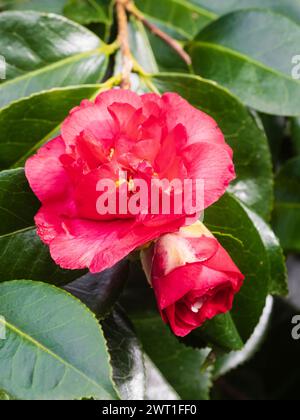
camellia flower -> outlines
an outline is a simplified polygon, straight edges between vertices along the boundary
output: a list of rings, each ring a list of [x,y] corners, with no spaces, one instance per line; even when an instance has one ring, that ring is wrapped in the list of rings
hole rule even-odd
[[[160,312],[164,321],[169,324],[174,333],[178,336],[185,336],[211,318],[231,310],[234,296],[240,289],[243,283],[244,277],[234,263],[228,254],[215,238],[202,223],[198,222],[192,226],[181,228],[178,233],[167,234],[158,239],[156,243],[142,252],[142,260],[145,272],[154,290]]]
[[[154,94],[138,95],[130,91],[116,89],[101,93],[93,103],[85,99],[79,107],[72,110],[62,126],[61,135],[43,146],[38,153],[27,161],[25,171],[31,187],[43,205],[35,218],[39,236],[49,246],[52,257],[62,268],[73,269],[89,268],[91,272],[99,272],[110,267],[137,248],[163,234],[176,231],[187,223],[185,211],[178,215],[173,211],[168,214],[124,213],[120,211],[104,214],[98,211],[97,202],[104,192],[99,193],[98,182],[104,179],[112,180],[116,190],[125,185],[129,194],[133,193],[137,180],[143,179],[148,186],[153,179],[203,180],[204,186],[203,204],[194,209],[195,215],[219,199],[235,176],[231,150],[214,120],[206,114],[195,109],[179,96],[171,93],[161,96]],[[120,170],[125,175],[120,179]]]

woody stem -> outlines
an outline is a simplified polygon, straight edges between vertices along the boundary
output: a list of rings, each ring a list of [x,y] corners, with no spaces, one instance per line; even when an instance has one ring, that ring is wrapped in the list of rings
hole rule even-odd
[[[174,50],[182,59],[189,66],[193,63],[190,57],[182,47],[179,42],[178,42],[160,29],[155,25],[147,20],[141,12],[137,9],[132,0],[128,0],[125,2],[125,6],[128,12],[132,14],[135,18],[142,22],[152,33],[160,38]]]
[[[116,0],[116,9],[118,24],[118,40],[120,44],[122,57],[122,75],[121,88],[126,89],[131,89],[131,84],[130,77],[133,67],[133,61],[130,49],[129,39],[128,22],[127,16],[126,9],[128,2],[128,0]]]

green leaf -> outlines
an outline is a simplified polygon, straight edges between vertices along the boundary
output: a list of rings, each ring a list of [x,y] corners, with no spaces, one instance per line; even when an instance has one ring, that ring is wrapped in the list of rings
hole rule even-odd
[[[123,401],[124,400],[145,400],[145,392],[146,382],[144,362],[143,352],[139,341],[133,330],[130,322],[122,308],[117,307],[107,319],[101,323],[102,325],[107,342],[111,359],[111,363],[113,367],[113,377]]]
[[[247,342],[242,350],[230,352],[229,354],[223,355],[217,357],[215,367],[214,373],[215,379],[226,374],[230,371],[234,369],[243,364],[254,356],[254,354],[258,351],[264,340],[268,329],[273,307],[273,297],[268,297],[263,313],[257,326],[254,332],[250,338]]]
[[[156,55],[153,50],[145,28],[143,24],[132,17],[129,22],[129,26],[130,46],[132,52],[135,58],[145,71],[150,73],[154,73],[158,72],[158,68],[157,59]]]
[[[145,28],[143,24],[135,19],[130,19],[130,38],[131,50],[135,58],[145,71],[149,73],[156,73],[159,71],[174,71],[190,73],[190,70],[186,64],[178,54],[165,42]]]
[[[11,170],[0,172],[0,218],[1,222],[0,229],[0,235],[5,235],[10,233],[12,229],[19,230],[26,228],[31,225],[33,221],[33,217],[37,212],[40,206],[39,202],[32,192],[26,179],[23,169],[17,169],[15,170]]]
[[[128,277],[128,262],[126,259],[116,264],[114,267],[97,274],[93,274],[89,273],[69,284],[64,288],[69,292],[79,299],[95,313],[98,319],[103,319],[107,314],[111,312],[112,308],[119,297],[123,289]]]
[[[0,282],[26,278],[30,278],[33,280],[38,280],[42,279],[47,282],[57,284],[65,284],[73,280],[80,275],[81,271],[66,271],[59,268],[50,257],[48,247],[43,244],[37,236],[33,218],[39,207],[39,203],[30,188],[25,177],[23,168],[14,170],[0,172],[0,217],[1,221],[0,234]]]
[[[201,350],[188,347],[184,344],[180,343],[163,322],[158,312],[153,291],[148,284],[140,263],[131,263],[131,270],[129,283],[125,289],[121,299],[121,304],[126,310],[135,328],[137,335],[141,342],[144,350],[147,355],[168,384],[178,395],[182,399],[187,399],[204,400],[209,399],[209,393],[211,385],[211,376],[212,368],[208,368],[205,363],[210,352],[207,348]]]
[[[6,339],[0,342],[0,386],[4,391],[18,399],[33,400],[43,399],[54,400],[62,400],[86,398],[109,399],[116,399],[117,395],[112,382],[108,354],[102,330],[97,321],[89,310],[75,298],[60,289],[41,283],[26,281],[0,283],[0,312],[3,317],[0,322],[6,327]]]
[[[178,54],[165,42],[160,38],[156,36],[147,30],[146,32],[148,36],[151,46],[154,52],[157,63],[159,67],[159,71],[164,72],[175,72],[188,73],[192,73],[192,70]]]
[[[231,314],[241,338],[245,341],[249,338],[258,322],[262,312],[268,292],[269,272],[269,265],[265,249],[262,241],[256,229],[246,213],[237,200],[226,194],[218,203],[206,211],[205,216],[205,222],[228,252],[246,278],[244,284],[240,293],[236,296],[233,309]]]
[[[32,226],[19,231],[13,231],[9,234],[0,236],[0,282],[9,280],[20,279],[31,276],[31,279],[36,280],[42,279],[43,281],[57,285],[67,284],[79,276],[81,272],[75,271],[68,271],[60,269],[51,258],[48,247],[42,243],[36,233],[36,229],[32,221]]]
[[[10,396],[3,391],[0,391],[0,401],[7,400],[11,400]]]
[[[287,252],[300,252],[300,238],[299,234],[300,228],[300,158],[298,157],[287,162],[281,169],[276,178],[275,187],[276,198],[273,219],[273,225],[275,232],[279,238],[282,246]]]
[[[64,5],[67,0],[8,0],[0,0],[0,10],[33,10],[42,12],[62,14]]]
[[[223,131],[226,139],[234,151],[234,161],[238,179],[230,186],[230,191],[255,211],[265,218],[269,218],[273,201],[273,178],[270,153],[266,137],[261,129],[245,107],[233,96],[229,92],[213,83],[195,76],[175,74],[164,74],[154,75],[151,80],[160,92],[176,92],[182,96],[194,106],[212,116]]]
[[[215,18],[215,15],[205,9],[195,6],[184,0],[165,0],[161,1],[145,0],[136,0],[135,4],[146,16],[150,18],[161,27],[180,39],[191,39],[204,27]]]
[[[196,343],[198,339],[205,339],[210,345],[219,347],[227,351],[235,350],[239,350],[244,347],[244,343],[240,336],[235,324],[230,313],[223,314],[225,315],[220,315],[211,320],[206,322],[203,327],[196,330],[192,333],[192,339]]]
[[[144,355],[145,362],[146,378],[146,391],[145,398],[146,400],[165,401],[176,401],[180,400],[178,395],[167,382],[161,373],[149,358],[147,355]]]
[[[281,251],[278,242],[268,226],[256,215],[244,206],[235,198],[228,193],[217,203],[205,211],[205,223],[231,256],[233,260],[245,276],[245,281],[241,290],[235,298],[234,304],[231,315],[240,336],[245,343],[249,339],[260,319],[269,292],[286,292],[286,273]]]
[[[111,22],[109,7],[112,1],[108,0],[68,0],[64,8],[64,12],[65,16],[83,25],[88,25],[92,23],[103,23],[107,24]]]
[[[300,155],[300,117],[296,118],[293,118],[291,121],[291,131],[292,137],[293,147],[295,154]]]
[[[7,107],[0,110],[0,169],[5,169],[11,167],[23,166],[26,159],[48,140],[57,134],[63,121],[68,115],[69,111],[80,103],[82,99],[90,98],[100,92],[102,85],[88,85],[86,86],[55,89],[37,94],[13,103]]]
[[[300,4],[299,0],[233,0],[188,0],[193,4],[197,6],[202,7],[218,15],[228,14],[229,13],[238,10],[253,8],[270,9],[285,15],[289,17],[299,23],[300,23]]]
[[[210,352],[209,349],[198,350],[190,348],[180,343],[164,324],[159,315],[160,314],[145,314],[133,319],[135,328],[145,351],[155,365],[166,379],[171,386],[183,400],[208,400],[211,384],[211,369],[205,369],[205,363]]]
[[[247,209],[246,208],[248,215],[258,231],[263,242],[266,250],[269,261],[270,266],[270,270],[269,293],[273,295],[287,295],[288,291],[287,272],[284,254],[278,239],[273,231],[267,223],[254,213]]]
[[[108,62],[108,53],[107,46],[95,35],[85,28],[60,16],[43,14],[32,12],[5,12],[0,15],[0,50],[6,61],[6,75],[7,79],[0,84],[0,108],[15,100],[25,97],[38,92],[56,87],[94,83],[101,81],[107,68]]]
[[[274,167],[277,167],[278,165],[284,157],[283,148],[286,148],[287,120],[286,118],[260,113],[259,117],[261,120],[268,139],[269,145],[271,152]]]
[[[300,36],[300,27],[287,17],[268,11],[258,10],[237,11],[219,19],[200,32],[195,41],[190,47],[194,68],[197,74],[216,81],[236,94],[245,104],[265,113],[278,115],[295,116],[300,114],[300,82],[292,77],[293,64],[292,59],[297,54]]]
[[[125,259],[117,264],[112,268],[98,274],[88,274],[73,282],[66,286],[65,289],[83,302],[97,317],[97,319],[102,319],[109,315],[102,323],[110,354],[114,381],[122,398],[126,400],[139,399],[144,399],[145,377],[143,356],[140,344],[132,329],[131,325],[124,312],[119,305],[112,310],[123,289],[128,277],[128,272],[129,262]]]

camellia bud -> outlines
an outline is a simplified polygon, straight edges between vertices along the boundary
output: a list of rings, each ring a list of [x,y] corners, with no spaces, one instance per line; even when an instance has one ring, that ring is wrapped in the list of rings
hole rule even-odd
[[[153,244],[151,248],[142,251],[142,264],[148,279],[154,290],[160,312],[164,321],[170,325],[174,333],[179,336],[185,336],[194,329],[202,325],[205,321],[214,317],[219,314],[229,311],[232,307],[234,296],[240,289],[243,283],[244,277],[234,263],[228,254],[208,229],[202,223],[198,222],[191,226],[182,228],[176,233],[164,235]]]

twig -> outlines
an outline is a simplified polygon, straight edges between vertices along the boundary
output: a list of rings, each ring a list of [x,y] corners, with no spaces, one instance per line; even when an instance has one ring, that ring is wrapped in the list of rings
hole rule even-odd
[[[125,1],[125,6],[128,12],[130,13],[139,20],[154,34],[159,37],[173,49],[174,49],[177,54],[183,59],[189,67],[192,63],[191,57],[187,54],[180,44],[180,43],[161,30],[155,25],[148,21],[138,9],[134,5],[133,1],[129,0]]]
[[[130,48],[129,40],[128,21],[126,12],[126,8],[129,0],[116,0],[116,8],[118,23],[118,39],[121,47],[122,61],[122,75],[121,88],[126,89],[130,89],[131,85],[130,77],[133,67],[133,62],[131,53]]]

